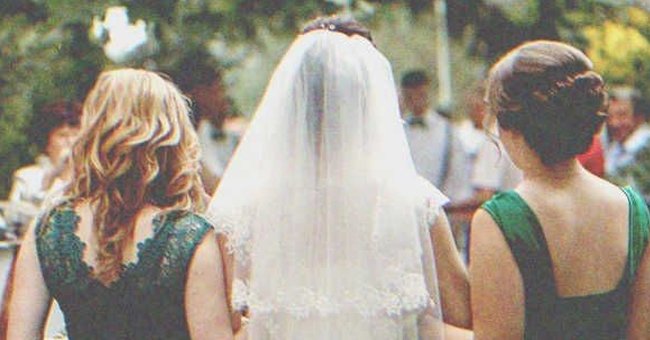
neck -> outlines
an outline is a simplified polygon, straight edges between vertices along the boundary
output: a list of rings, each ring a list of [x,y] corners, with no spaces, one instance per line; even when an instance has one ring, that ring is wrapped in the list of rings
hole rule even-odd
[[[530,167],[524,170],[524,180],[530,182],[553,186],[562,186],[581,175],[585,171],[578,161],[575,158],[570,160],[549,166],[546,166],[540,163]]]

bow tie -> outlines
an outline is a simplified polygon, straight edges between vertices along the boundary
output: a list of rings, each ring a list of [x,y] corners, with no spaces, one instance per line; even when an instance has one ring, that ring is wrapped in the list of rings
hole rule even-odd
[[[213,128],[210,134],[211,139],[215,141],[220,141],[224,139],[225,139],[226,135],[224,131],[219,129]]]
[[[411,116],[407,118],[407,123],[412,127],[423,128],[427,128],[428,126],[427,121],[426,123],[425,117],[417,116]]]

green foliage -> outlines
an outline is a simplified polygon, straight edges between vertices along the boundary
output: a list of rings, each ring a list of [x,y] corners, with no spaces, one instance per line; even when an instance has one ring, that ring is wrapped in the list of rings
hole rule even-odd
[[[18,167],[30,162],[38,152],[28,132],[42,105],[61,100],[82,101],[97,75],[103,69],[121,66],[143,67],[172,73],[187,72],[185,60],[198,51],[207,51],[216,58],[208,62],[223,68],[235,98],[247,112],[252,111],[273,67],[297,31],[311,18],[340,11],[343,0],[48,0],[0,0],[0,196],[7,195],[13,171]],[[587,41],[582,35],[573,33],[590,18],[594,11],[611,8],[593,1],[563,0],[518,0],[526,10],[523,14],[513,12],[514,7],[499,7],[492,4],[502,0],[447,0],[448,20],[450,29],[455,90],[461,91],[482,74],[485,64],[523,40],[542,37],[559,37],[558,32],[571,41]],[[379,47],[393,63],[397,76],[407,68],[420,67],[435,70],[435,29],[432,0],[350,0],[348,9],[372,28]],[[101,19],[110,6],[126,6],[131,21],[145,20],[150,40],[135,51],[120,65],[105,57],[102,46],[106,38],[92,39],[89,32],[95,18]],[[650,25],[637,25],[639,31],[647,37]]]
[[[568,18],[579,28],[575,39],[594,62],[595,67],[603,76],[610,87],[621,86],[633,87],[639,90],[645,98],[650,98],[650,13],[646,10],[631,6],[631,1],[599,0],[595,1],[580,1],[574,10],[568,13]],[[646,145],[636,156],[634,162],[622,170],[620,174],[609,179],[615,183],[621,185],[631,185],[644,194],[646,200],[650,201],[650,145]]]
[[[11,175],[16,168],[32,161],[39,152],[29,133],[32,120],[39,119],[37,114],[43,105],[62,100],[81,101],[102,69],[118,66],[106,58],[102,49],[102,41],[90,41],[89,30],[95,17],[102,18],[108,6],[127,6],[132,21],[143,19],[151,29],[150,43],[137,50],[124,65],[152,68],[172,72],[184,66],[181,62],[188,52],[211,48],[210,43],[216,41],[255,44],[260,30],[275,32],[295,31],[304,20],[317,14],[330,13],[337,9],[336,5],[320,0],[297,1],[199,0],[46,0],[14,0],[0,2],[0,175],[0,196],[6,196],[11,184]]]
[[[34,113],[43,105],[50,102],[64,100],[81,100],[101,67],[103,57],[99,48],[91,45],[87,40],[86,29],[72,18],[64,24],[54,25],[46,16],[48,9],[29,2],[22,2],[22,6],[14,7],[14,13],[6,12],[0,23],[0,157],[0,194],[4,195],[8,190],[11,183],[11,175],[18,165],[31,162],[39,151],[33,143],[28,131],[33,119],[39,119]],[[39,13],[35,18],[33,11]],[[27,8],[27,13],[20,11]]]
[[[596,70],[600,72],[610,85],[632,86],[638,89],[646,96],[650,96],[650,14],[642,9],[631,7],[615,7],[598,2],[589,7],[571,13],[570,17],[580,29],[576,31],[579,44],[587,53],[594,63]]]

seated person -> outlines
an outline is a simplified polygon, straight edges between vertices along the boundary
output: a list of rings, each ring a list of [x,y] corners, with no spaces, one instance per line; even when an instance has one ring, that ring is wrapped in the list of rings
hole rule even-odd
[[[52,185],[61,174],[70,153],[70,149],[77,136],[79,128],[81,111],[80,105],[69,102],[58,102],[43,107],[36,115],[32,127],[33,137],[43,153],[36,158],[36,163],[20,168],[15,172],[11,191],[9,195],[10,206],[6,214],[9,223],[20,226],[18,232],[22,232],[22,227],[28,224],[38,212]]]
[[[633,162],[637,153],[647,144],[650,139],[650,127],[646,122],[646,116],[650,110],[647,100],[644,100],[636,91],[628,89],[616,89],[611,93],[606,126],[606,131],[607,135],[605,153],[605,170],[607,176],[619,176],[621,170]]]

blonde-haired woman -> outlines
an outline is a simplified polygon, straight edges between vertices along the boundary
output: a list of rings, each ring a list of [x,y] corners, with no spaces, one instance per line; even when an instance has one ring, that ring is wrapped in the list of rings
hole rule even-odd
[[[192,338],[228,339],[232,337],[225,291],[221,252],[211,225],[195,213],[203,208],[203,190],[199,175],[199,149],[197,137],[190,122],[188,104],[175,86],[155,73],[142,70],[123,69],[102,73],[85,101],[81,137],[73,149],[74,179],[68,191],[68,198],[45,213],[27,237],[18,259],[15,287],[12,297],[9,320],[9,339],[35,339],[41,336],[45,315],[52,298],[58,301],[64,313],[69,338],[117,339]]]

